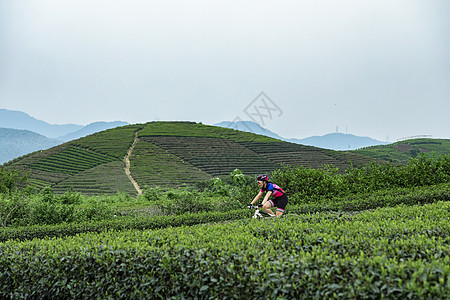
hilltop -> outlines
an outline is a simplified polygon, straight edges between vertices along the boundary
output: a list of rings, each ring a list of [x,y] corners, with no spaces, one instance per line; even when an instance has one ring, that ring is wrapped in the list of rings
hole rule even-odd
[[[352,163],[357,165],[366,164],[373,159],[352,153],[334,151],[290,143],[264,136],[230,129],[188,122],[151,122],[144,124],[134,124],[107,130],[65,143],[47,150],[35,152],[17,159],[4,166],[9,169],[15,169],[29,174],[30,181],[39,187],[50,186],[57,192],[65,192],[68,188],[88,194],[114,193],[118,191],[135,194],[136,190],[125,172],[125,158],[129,158],[131,175],[141,188],[147,186],[178,187],[209,179],[216,176],[227,175],[237,167],[246,174],[251,175],[270,172],[285,165],[298,165],[318,168],[325,164],[331,164],[344,170]],[[131,153],[128,152],[133,145]]]
[[[371,158],[399,163],[406,163],[411,158],[423,153],[427,155],[434,153],[437,155],[446,154],[450,154],[450,139],[440,139],[422,138],[420,139],[413,139],[401,141],[387,145],[375,146],[353,151],[350,151],[353,153],[363,155]]]

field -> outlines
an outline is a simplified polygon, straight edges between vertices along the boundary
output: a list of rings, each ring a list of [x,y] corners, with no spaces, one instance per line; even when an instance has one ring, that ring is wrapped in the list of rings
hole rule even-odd
[[[0,298],[106,299],[139,298],[190,299],[194,298],[273,299],[326,299],[373,298],[444,299],[450,297],[450,156],[419,156],[404,164],[373,164],[343,170],[332,167],[316,169],[302,166],[277,168],[270,174],[272,179],[286,189],[290,199],[285,216],[279,218],[251,219],[252,212],[245,207],[258,190],[253,177],[237,169],[225,177],[208,179],[199,184],[181,189],[146,187],[142,196],[132,197],[125,193],[113,195],[89,196],[69,190],[62,194],[45,187],[41,192],[17,189],[21,178],[18,173],[0,169],[0,220],[3,227],[0,231]],[[176,176],[177,169],[171,167],[180,157],[162,150],[156,156],[168,166],[161,169],[163,176]],[[173,140],[166,136],[161,140],[145,135],[136,150],[136,160],[159,142],[169,143]],[[183,171],[202,179],[202,173],[191,164]],[[187,164],[189,158],[186,154],[181,161]]]

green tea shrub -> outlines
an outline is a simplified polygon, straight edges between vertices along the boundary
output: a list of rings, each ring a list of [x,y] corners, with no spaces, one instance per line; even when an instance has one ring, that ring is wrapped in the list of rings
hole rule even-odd
[[[259,190],[259,188],[256,183],[256,179],[253,177],[244,175],[242,171],[238,169],[236,169],[230,173],[230,177],[233,183],[233,184],[230,188],[230,192],[229,194],[230,198],[230,202],[237,206],[243,207],[249,203],[255,197]]]
[[[10,240],[31,240],[37,238],[46,238],[74,236],[83,233],[98,233],[106,231],[118,231],[131,229],[142,230],[147,230],[171,227],[190,226],[199,224],[219,222],[247,218],[251,217],[250,212],[246,209],[240,209],[238,210],[229,210],[225,212],[214,212],[188,213],[180,215],[141,217],[130,217],[114,218],[98,221],[91,221],[79,222],[51,225],[40,225],[16,227],[7,227],[0,231],[0,242],[6,242]]]
[[[230,190],[231,186],[230,185],[225,183],[221,178],[216,177],[211,179],[210,180],[209,189],[208,187],[207,192],[213,196],[215,195],[220,196],[230,196]]]
[[[0,298],[49,298],[70,299],[77,298],[102,299],[106,298],[185,299],[375,299],[448,299],[450,295],[450,226],[448,220],[450,216],[450,202],[440,202],[429,205],[401,206],[341,216],[334,213],[307,214],[273,219],[254,220],[250,218],[207,226],[185,226],[148,230],[113,230],[80,234],[65,238],[37,239],[20,242],[16,240],[0,243]],[[182,216],[164,217],[175,223]]]
[[[141,197],[148,201],[157,201],[163,199],[164,196],[163,195],[164,193],[161,187],[151,187],[145,186],[143,190],[143,194]]]
[[[411,159],[405,168],[405,172],[407,175],[409,182],[409,186],[420,186],[431,185],[440,183],[445,182],[450,182],[450,155],[444,155],[438,156],[434,155],[428,156],[422,153],[419,155]]]
[[[50,224],[57,224],[67,222],[72,222],[75,220],[74,213],[74,205],[62,204],[60,199],[54,195],[50,188],[46,188],[42,193],[36,194],[25,192],[17,192],[9,195],[5,194],[0,194],[0,219],[7,222],[3,222],[3,226],[10,226]]]
[[[196,191],[191,191],[183,190],[179,191],[173,190],[167,192],[164,199],[158,201],[158,206],[163,210],[164,214],[171,215],[178,215],[186,213],[196,213],[200,212],[211,211],[214,209],[214,205],[211,200],[200,193]]]
[[[64,194],[60,196],[56,195],[50,187],[46,187],[38,193],[32,193],[26,190],[9,194],[0,194],[0,225],[5,226],[49,225],[54,224],[77,222],[81,221],[100,220],[108,219],[121,214],[115,206],[110,205],[110,200],[117,202],[119,198],[114,196],[108,197],[93,197],[85,199],[81,194],[68,191]]]
[[[45,198],[35,198],[30,201],[27,208],[28,212],[25,219],[24,217],[20,222],[29,225],[53,224],[68,223],[72,222],[76,219],[74,214],[75,210],[73,205],[68,205],[62,204],[57,201],[49,201]]]
[[[17,192],[15,193],[0,193],[0,226],[3,227],[16,224],[27,214],[28,198],[26,194]]]
[[[332,166],[328,166],[321,169],[316,169],[299,166],[293,168],[286,166],[281,169],[273,171],[271,175],[271,181],[275,183],[284,189],[290,198],[297,200],[296,203],[306,202],[322,198],[329,198],[336,195],[340,195],[343,187],[338,173],[338,169]]]
[[[18,171],[13,170],[11,171],[7,170],[0,166],[0,194],[3,193],[10,193],[15,191],[19,188],[18,187],[23,185],[27,182],[27,178],[26,176],[22,176]]]
[[[401,165],[390,163],[379,164],[375,163],[360,167],[350,167],[343,173],[339,173],[338,169],[331,166],[326,166],[320,169],[306,168],[302,166],[292,167],[285,166],[285,167],[272,172],[272,181],[284,188],[287,193],[292,204],[298,204],[325,199],[331,199],[334,197],[342,197],[354,194],[363,193],[368,193],[385,189],[402,188],[409,188],[433,185],[450,182],[450,156],[447,155],[435,156],[436,155],[426,156],[422,154],[412,159],[405,165]]]
[[[62,204],[77,205],[82,203],[82,197],[81,193],[75,192],[74,193],[72,189],[68,189],[63,195],[59,196],[59,199]]]
[[[96,197],[89,199],[87,204],[83,206],[75,212],[75,218],[78,222],[89,221],[93,221],[109,219],[113,218],[116,216],[120,215],[120,214],[116,207],[110,205],[106,202],[101,199]]]

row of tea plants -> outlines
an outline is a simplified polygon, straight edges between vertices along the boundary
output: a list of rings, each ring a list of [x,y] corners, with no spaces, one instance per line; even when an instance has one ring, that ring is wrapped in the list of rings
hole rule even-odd
[[[450,297],[450,202],[439,202],[432,204],[379,209],[353,214],[339,215],[335,213],[325,213],[293,215],[275,219],[256,219],[246,218],[238,221],[217,224],[174,227],[149,230],[111,230],[98,233],[87,233],[65,238],[39,239],[24,241],[11,240],[0,244],[0,297],[5,298],[51,298],[64,299],[177,298],[212,298],[269,299],[282,298],[322,299],[326,298],[361,299],[399,298],[412,299],[444,299]]]

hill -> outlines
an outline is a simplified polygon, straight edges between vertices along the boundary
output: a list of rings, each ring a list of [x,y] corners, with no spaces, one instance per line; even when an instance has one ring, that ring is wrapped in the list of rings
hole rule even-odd
[[[34,118],[23,112],[4,109],[0,109],[0,127],[7,128],[32,131],[49,138],[56,138],[81,129],[84,126],[80,125],[71,124],[59,125],[54,125]]]
[[[406,163],[411,157],[415,157],[420,153],[430,154],[434,153],[438,155],[445,154],[450,154],[450,140],[446,139],[435,139],[424,138],[420,139],[416,139],[406,140],[387,145],[370,147],[363,149],[352,151],[352,153],[363,155],[371,158],[388,161],[399,163]]]
[[[30,131],[26,130],[20,130],[5,128],[0,128],[0,165],[15,158],[38,150],[44,150],[55,146],[62,143],[60,141],[52,139],[46,137]]]
[[[350,134],[336,133],[332,133],[321,136],[314,136],[301,139],[293,138],[285,138],[265,128],[254,122],[248,121],[239,121],[233,122],[225,121],[215,124],[215,126],[234,129],[246,132],[251,132],[253,133],[271,137],[281,140],[293,143],[312,146],[332,150],[352,150],[377,145],[384,145],[388,143],[373,139],[369,137],[363,137]]]
[[[150,122],[152,123],[130,125],[107,130],[59,145],[48,150],[32,153],[6,164],[6,168],[19,170],[29,174],[30,181],[40,187],[49,185],[58,193],[65,192],[68,188],[88,194],[114,193],[118,191],[135,194],[136,190],[124,170],[126,157],[130,162],[130,174],[142,189],[146,186],[177,187],[209,179],[215,176],[227,175],[237,167],[249,175],[269,172],[280,167],[284,164],[308,166],[317,168],[325,164],[331,164],[342,169],[348,167],[351,162],[357,165],[368,163],[371,159],[354,153],[340,152],[290,143],[263,136],[231,129],[188,122]]]

